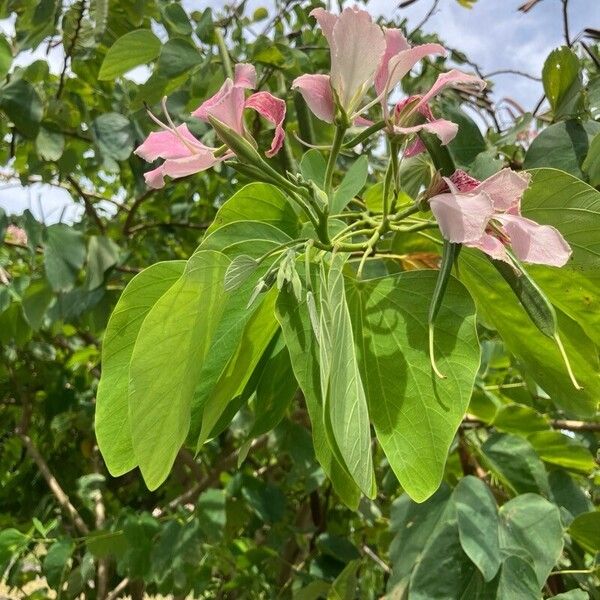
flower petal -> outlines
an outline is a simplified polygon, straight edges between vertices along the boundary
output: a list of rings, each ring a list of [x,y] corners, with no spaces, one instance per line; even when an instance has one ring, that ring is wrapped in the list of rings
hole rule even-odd
[[[342,106],[347,113],[353,112],[371,84],[386,48],[385,36],[380,26],[373,22],[368,12],[355,7],[344,9],[333,27],[332,38],[330,42],[331,54],[331,81]]]
[[[268,92],[262,91],[251,95],[246,101],[246,107],[251,108],[275,125],[275,134],[270,149],[265,153],[267,157],[272,157],[280,150],[284,142],[285,134],[282,124],[285,118],[286,110],[286,106],[285,101],[274,96]]]
[[[248,89],[254,89],[256,86],[256,71],[253,65],[246,63],[239,63],[235,65],[234,81],[234,85]]]
[[[445,145],[452,141],[456,135],[458,130],[458,125],[450,121],[443,119],[435,119],[432,121],[410,127],[403,127],[395,126],[393,130],[397,133],[408,135],[421,131],[425,131],[435,135],[440,139],[442,145]]]
[[[551,226],[539,224],[522,216],[506,214],[504,215],[496,215],[495,218],[503,224],[503,228],[510,238],[511,246],[517,258],[525,262],[560,267],[565,265],[572,253],[571,248],[558,230]]]
[[[465,193],[470,192],[478,188],[481,182],[467,174],[464,170],[459,169],[454,172],[450,178],[450,182],[461,192]]]
[[[309,14],[317,20],[318,24],[327,40],[330,47],[332,46],[333,34],[333,29],[339,17],[339,16],[332,13],[322,8],[314,8]]]
[[[496,211],[507,212],[507,211],[519,213],[521,196],[528,187],[531,179],[531,174],[522,172],[518,173],[509,169],[503,169],[482,182],[477,189],[486,192],[490,197]]]
[[[482,251],[491,257],[497,260],[501,260],[510,263],[509,257],[503,244],[499,239],[485,232],[480,239],[474,241],[465,243],[466,246],[478,249]]]
[[[139,156],[146,161],[151,162],[159,158],[167,159],[184,157],[192,154],[192,148],[200,148],[204,146],[190,132],[186,124],[181,124],[176,129],[177,135],[173,131],[167,130],[150,133],[145,141],[135,150],[135,154]]]
[[[482,237],[488,223],[494,212],[491,201],[485,193],[471,194],[457,194],[447,193],[435,196],[430,199],[430,207],[437,221],[443,236],[451,242],[460,243],[474,242]]]
[[[298,90],[301,94],[312,112],[320,119],[331,124],[334,120],[335,114],[335,105],[329,75],[317,74],[310,75],[306,74],[299,77],[294,80],[292,84],[292,89]]]
[[[243,111],[245,103],[245,96],[244,87],[236,85],[228,78],[216,94],[202,103],[200,107],[193,112],[192,115],[204,121],[208,121],[208,117],[212,116],[232,129],[240,135],[244,135],[243,115]]]
[[[417,138],[409,145],[404,153],[404,157],[409,158],[413,157],[422,153],[427,150],[424,144],[419,138]]]
[[[389,74],[389,69],[388,67],[390,59],[402,51],[407,50],[411,47],[400,29],[392,28],[384,28],[384,32],[386,44],[385,52],[379,64],[375,79],[375,89],[377,94],[381,94],[385,87]]]
[[[144,173],[144,178],[146,183],[150,188],[157,189],[163,188],[165,184],[164,177],[163,167],[162,165],[157,168],[150,171]]]
[[[173,178],[180,178],[206,170],[218,163],[222,161],[224,157],[215,158],[212,151],[183,158],[166,160],[162,166],[163,175],[167,175]]]
[[[392,90],[414,66],[418,62],[430,54],[438,54],[444,56],[447,52],[440,44],[423,44],[400,52],[390,59],[388,65],[388,69],[389,75],[387,85],[388,89]]]
[[[480,91],[486,87],[486,82],[475,76],[466,74],[455,69],[450,70],[450,71],[440,74],[430,90],[423,95],[419,104],[420,105],[428,104],[431,99],[449,86],[463,85],[467,85]]]

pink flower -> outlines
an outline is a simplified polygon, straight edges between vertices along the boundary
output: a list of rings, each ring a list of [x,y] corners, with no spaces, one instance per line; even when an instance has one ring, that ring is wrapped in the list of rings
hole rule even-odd
[[[411,48],[399,29],[383,29],[373,22],[368,12],[355,8],[345,8],[339,16],[320,8],[314,9],[310,14],[315,17],[329,44],[331,60],[331,75],[303,75],[294,80],[292,87],[300,92],[315,115],[326,122],[334,122],[337,103],[352,122],[371,106],[379,102],[387,102],[387,95],[420,59],[430,54],[445,54],[444,48],[438,44],[427,44]],[[374,84],[378,98],[360,109],[362,100]]]
[[[444,146],[448,144],[456,135],[458,128],[456,124],[448,120],[435,118],[429,107],[429,101],[447,87],[459,85],[467,85],[480,90],[486,85],[484,81],[475,76],[469,75],[453,69],[445,73],[440,74],[430,90],[423,95],[415,95],[403,100],[396,105],[392,118],[393,131],[399,134],[410,135],[423,130],[436,135]],[[413,156],[422,152],[425,148],[420,140],[416,140],[407,150],[406,156]]]
[[[493,258],[510,262],[505,246],[510,246],[515,256],[521,261],[560,267],[566,264],[572,252],[570,247],[558,230],[551,226],[539,224],[522,216],[520,212],[521,197],[531,181],[528,173],[518,173],[505,168],[481,183],[460,170],[449,179],[445,179],[450,191],[433,196],[430,200],[430,207],[437,220],[443,236],[450,241],[479,249]]]
[[[269,157],[275,155],[283,145],[285,134],[282,126],[286,111],[285,102],[273,96],[268,92],[258,92],[245,99],[245,91],[256,86],[256,73],[254,67],[248,64],[237,64],[233,81],[228,78],[216,94],[204,102],[191,115],[205,121],[212,116],[234,130],[240,136],[248,137],[243,120],[244,108],[251,108],[275,125],[275,133],[270,149],[265,153]],[[168,117],[168,126],[154,118],[164,131],[150,133],[144,143],[136,149],[135,154],[150,162],[161,158],[165,161],[157,168],[146,173],[145,180],[150,187],[159,188],[164,187],[164,177],[180,178],[205,170],[233,156],[231,151],[215,156],[217,149],[205,145],[192,135],[185,124],[175,127]]]

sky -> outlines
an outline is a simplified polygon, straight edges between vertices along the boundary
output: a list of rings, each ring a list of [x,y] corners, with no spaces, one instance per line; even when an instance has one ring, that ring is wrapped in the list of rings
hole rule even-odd
[[[517,10],[524,0],[478,0],[470,11],[460,6],[456,0],[439,0],[439,7],[423,28],[425,32],[436,32],[448,46],[460,50],[480,66],[484,74],[503,69],[516,69],[539,77],[545,59],[551,50],[563,43],[562,0],[543,0],[525,15]],[[47,185],[24,188],[17,186],[6,187],[0,182],[0,206],[9,212],[21,213],[27,207],[38,217],[49,222],[77,220],[84,210],[74,203],[67,192]],[[526,110],[532,110],[540,98],[542,91],[541,83],[519,76],[507,74],[494,77],[494,97],[497,102],[506,96],[516,101]],[[419,0],[405,9],[396,8],[400,0],[371,0],[368,5],[369,12],[390,17],[407,18],[409,30],[416,26],[433,5],[433,0]],[[569,0],[570,37],[575,38],[584,26],[600,28],[600,0]],[[209,6],[219,10],[226,3],[216,0],[182,0],[186,10],[202,10]],[[62,66],[62,51],[57,47],[50,56],[52,71],[59,71]],[[257,7],[271,5],[272,0],[248,0],[247,10],[250,14]],[[17,64],[27,64],[38,56],[28,53],[18,57]],[[0,20],[0,30],[11,32],[12,28],[11,20]],[[148,71],[139,68],[134,74],[136,80],[144,79]]]

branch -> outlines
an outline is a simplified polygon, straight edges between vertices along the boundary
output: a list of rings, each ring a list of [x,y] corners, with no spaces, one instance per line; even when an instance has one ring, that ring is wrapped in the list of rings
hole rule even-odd
[[[135,214],[140,207],[142,203],[150,197],[156,190],[152,188],[148,188],[145,192],[135,199],[131,207],[130,208],[123,227],[123,232],[128,236],[134,220]]]
[[[89,535],[89,529],[76,509],[71,503],[69,498],[60,485],[50,470],[48,465],[31,439],[25,432],[18,428],[16,433],[20,438],[26,448],[29,455],[36,464],[39,470],[64,513],[69,517],[78,531],[83,535]]]
[[[150,223],[140,224],[136,226],[131,227],[128,231],[128,235],[132,235],[141,231],[146,230],[151,228],[164,227],[178,227],[183,228],[203,230],[207,229],[210,225],[210,223],[202,223],[176,222],[152,222]]]
[[[129,578],[124,578],[112,591],[107,594],[105,600],[116,600],[129,584]]]
[[[71,42],[65,52],[64,62],[60,77],[59,84],[56,95],[56,99],[59,99],[62,93],[64,86],[68,65],[73,53],[82,25],[86,6],[85,5],[85,0],[80,0],[80,11],[76,21],[75,28]]]
[[[97,559],[97,567],[96,571],[97,583],[97,592],[96,596],[97,600],[106,600],[108,591],[109,573],[109,559],[105,557]],[[103,497],[100,489],[96,489],[93,494],[95,521],[95,526],[97,530],[101,530],[105,524],[106,516],[106,511]],[[93,460],[94,470],[98,475],[102,472],[98,446],[95,445],[93,451]]]
[[[600,422],[592,422],[572,420],[552,419],[548,424],[554,429],[559,429],[577,432],[584,431],[596,432],[600,431]],[[467,426],[482,427],[490,427],[494,424],[489,425],[476,417],[468,414],[463,418],[462,424]]]
[[[519,70],[515,69],[501,69],[499,70],[493,71],[484,75],[482,79],[488,79],[495,76],[499,75],[508,74],[521,76],[532,80],[538,82],[542,81],[541,78]]]
[[[78,182],[70,175],[66,177],[68,181],[72,186],[84,202],[86,214],[93,220],[101,233],[106,233],[106,227],[100,218],[93,205],[88,194],[84,191]]]
[[[569,28],[568,5],[568,0],[562,0],[562,8],[563,24],[563,28],[565,40],[567,46],[571,47],[572,44],[570,36]]]
[[[434,0],[434,1],[430,9],[419,23],[418,23],[408,37],[411,37],[420,29],[424,26],[435,13],[438,7],[440,0]]]

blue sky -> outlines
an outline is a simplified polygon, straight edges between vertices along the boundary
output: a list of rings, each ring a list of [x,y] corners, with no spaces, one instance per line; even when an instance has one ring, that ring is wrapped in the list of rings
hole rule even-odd
[[[472,10],[464,9],[454,0],[440,0],[438,9],[425,26],[425,31],[437,32],[449,46],[463,51],[487,73],[501,69],[517,69],[539,77],[545,59],[550,51],[563,43],[561,0],[543,0],[526,15],[516,10],[525,0],[478,0]],[[84,210],[78,205],[73,203],[68,193],[51,186],[10,187],[0,184],[0,207],[11,212],[21,212],[28,207],[40,218],[42,205],[44,218],[49,222],[55,222],[62,215],[64,220],[75,220]],[[509,96],[529,111],[535,106],[542,92],[541,83],[513,75],[495,76],[494,97],[497,101]],[[400,0],[371,0],[368,6],[371,13],[408,19],[409,29],[418,24],[433,4],[433,0],[419,0],[406,9],[397,9]],[[569,9],[571,36],[575,37],[585,25],[600,28],[600,0],[570,0]],[[202,10],[208,6],[218,9],[225,3],[217,0],[182,0],[187,10]],[[56,48],[51,55],[51,65],[55,72],[62,67],[62,54],[60,48]],[[271,6],[271,0],[249,0],[247,6],[249,12],[260,6]],[[18,63],[26,64],[32,60],[32,54],[23,54],[18,59]],[[0,21],[0,30],[11,31],[11,20]],[[45,49],[40,49],[41,56]],[[137,74],[145,77],[143,72]]]

